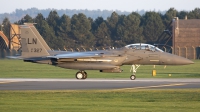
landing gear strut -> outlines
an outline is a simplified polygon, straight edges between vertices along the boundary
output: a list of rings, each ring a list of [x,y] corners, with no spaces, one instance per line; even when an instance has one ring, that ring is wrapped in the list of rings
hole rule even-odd
[[[77,79],[86,79],[87,77],[87,73],[84,71],[78,71],[75,76],[76,76]]]
[[[130,77],[131,80],[135,80],[136,78],[136,73],[137,69],[141,66],[139,65],[132,65],[130,71],[131,72],[132,70],[133,73]]]

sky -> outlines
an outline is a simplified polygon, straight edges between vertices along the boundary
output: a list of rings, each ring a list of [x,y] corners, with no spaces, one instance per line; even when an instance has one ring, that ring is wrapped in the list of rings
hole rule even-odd
[[[0,13],[10,13],[14,12],[17,9],[22,9],[24,10],[30,8],[47,9],[47,8],[60,9],[80,9],[97,10],[97,9],[104,10],[115,10],[126,11],[130,12],[144,9],[146,11],[154,11],[152,10],[159,11],[163,11],[167,10],[172,7],[179,11],[183,10],[186,11],[190,11],[196,8],[200,8],[200,0],[0,0]]]

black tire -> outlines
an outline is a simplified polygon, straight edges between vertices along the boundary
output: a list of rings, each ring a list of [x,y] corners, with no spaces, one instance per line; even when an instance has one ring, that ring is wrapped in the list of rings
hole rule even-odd
[[[135,75],[131,75],[130,78],[131,80],[135,80],[136,78],[136,76]]]
[[[81,79],[86,79],[87,77],[87,73],[85,71],[83,74],[83,78]]]

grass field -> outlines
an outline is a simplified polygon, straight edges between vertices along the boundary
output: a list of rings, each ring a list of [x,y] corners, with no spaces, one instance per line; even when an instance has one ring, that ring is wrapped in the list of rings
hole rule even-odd
[[[98,112],[102,111],[111,112],[125,112],[129,111],[138,112],[190,112],[199,112],[200,106],[200,89],[175,89],[171,90],[167,89],[155,90],[141,89],[125,90],[72,90],[71,91],[67,90],[40,91],[0,91],[0,112],[41,112],[53,112],[57,111],[72,112],[82,111],[87,112]],[[0,60],[0,78],[74,78],[74,74],[78,71],[74,70],[65,69],[48,65],[36,64],[30,63],[26,63],[20,60]],[[169,66],[165,69],[162,68],[165,66],[156,66],[157,74],[156,78],[200,78],[200,61],[195,59],[195,64],[191,65],[181,66]],[[129,78],[130,74],[130,66],[123,66],[122,69],[125,70],[121,73],[101,73],[97,71],[87,71],[89,75],[89,78]],[[147,78],[152,77],[151,73],[153,69],[153,66],[141,66],[137,72],[137,77],[143,78]],[[170,77],[167,75],[169,74],[173,75]],[[0,86],[4,84],[0,84]]]
[[[191,90],[120,90],[117,91],[113,90],[106,90],[74,91],[0,91],[0,112],[16,112],[20,111],[29,112],[45,112],[64,111],[68,112],[69,111],[80,112],[78,111],[93,112],[99,111],[104,112],[104,111],[109,112],[129,112],[127,111],[136,112],[199,112],[200,106],[200,90],[189,89]]]
[[[6,60],[0,60],[0,78],[75,78],[75,73],[79,70],[75,70],[65,69],[49,65],[39,64],[24,62],[21,60],[10,60],[4,59]],[[156,69],[157,74],[155,78],[200,78],[200,60],[194,60],[195,64],[190,65],[178,66],[167,66],[165,70],[163,66],[156,66],[155,71]],[[89,70],[85,71],[88,73],[88,78],[129,78],[131,74],[130,71],[130,67],[132,66],[122,66],[123,72],[121,73],[102,73],[96,70]],[[142,65],[137,71],[137,78],[151,78],[152,76],[152,70],[154,69],[153,66]],[[169,77],[169,74],[171,74],[171,77]]]

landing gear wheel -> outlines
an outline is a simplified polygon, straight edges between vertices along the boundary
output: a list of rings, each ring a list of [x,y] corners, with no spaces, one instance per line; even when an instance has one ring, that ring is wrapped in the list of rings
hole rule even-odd
[[[84,74],[82,79],[86,79],[87,77],[87,73],[85,72],[82,73]]]
[[[76,78],[78,79],[82,79],[84,77],[84,73],[79,71],[79,72],[76,73]]]
[[[131,80],[135,80],[136,78],[136,76],[135,75],[131,75],[130,78]]]
[[[75,76],[76,76],[77,79],[86,79],[87,77],[87,73],[84,71],[80,71],[78,72],[77,72]]]

